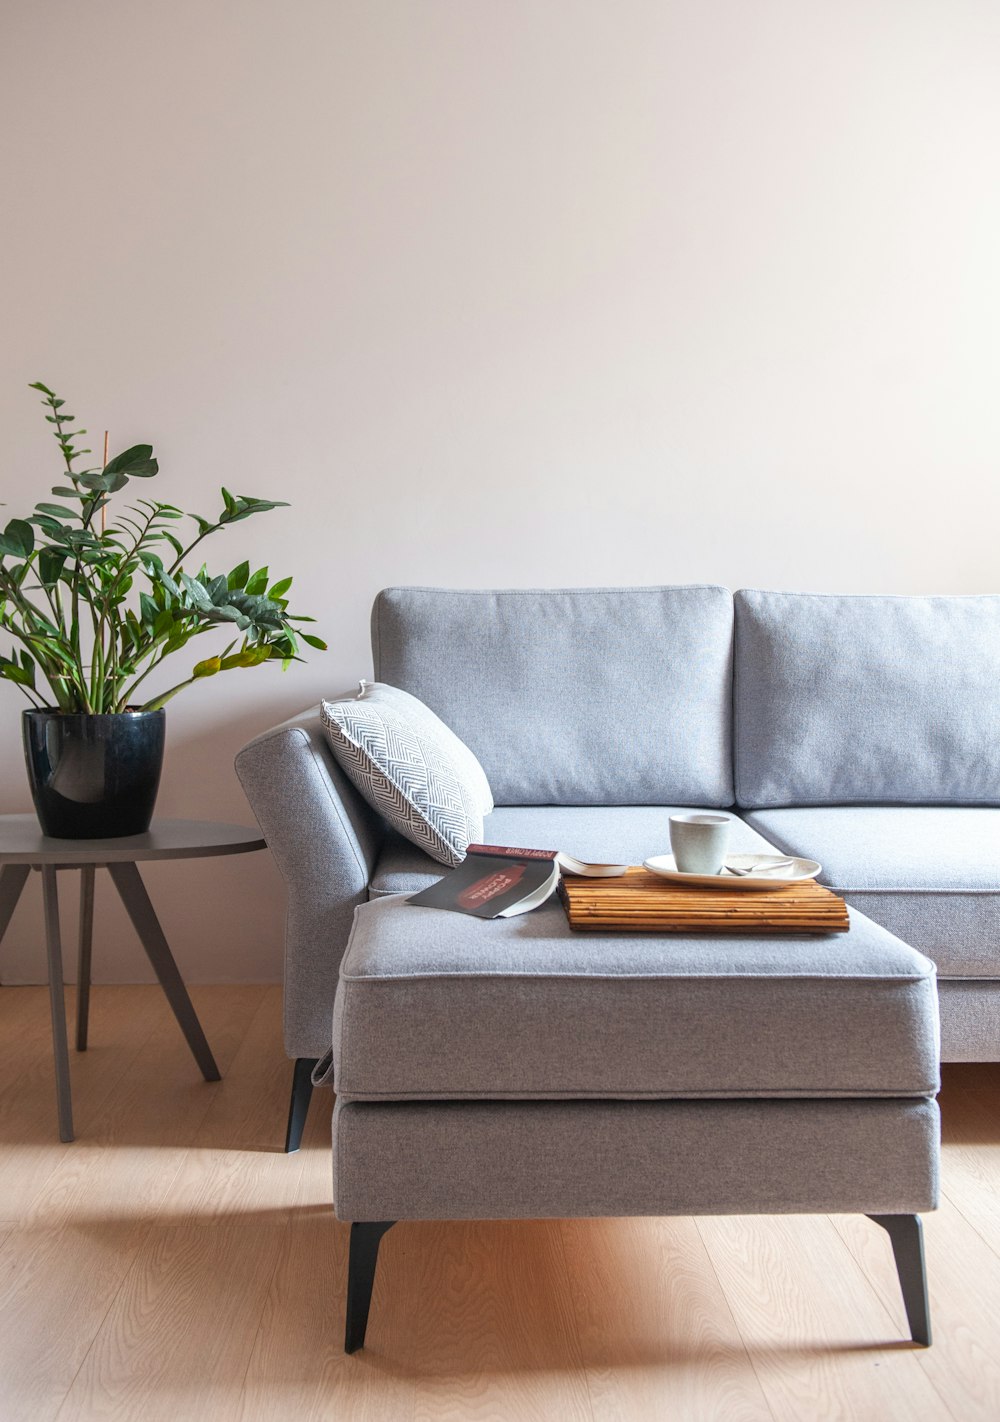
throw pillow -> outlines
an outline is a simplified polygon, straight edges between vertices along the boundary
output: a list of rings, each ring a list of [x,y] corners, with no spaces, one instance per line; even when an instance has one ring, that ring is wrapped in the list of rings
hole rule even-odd
[[[363,683],[359,698],[323,702],[321,718],[336,760],[366,800],[396,830],[442,864],[452,867],[462,862],[469,844],[483,838],[483,816],[493,809],[492,794],[483,769],[470,749],[424,704],[406,692],[381,683]]]

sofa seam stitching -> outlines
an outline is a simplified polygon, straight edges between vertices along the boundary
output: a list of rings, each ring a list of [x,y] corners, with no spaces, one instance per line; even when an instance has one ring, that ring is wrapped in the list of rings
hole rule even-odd
[[[666,592],[685,592],[722,591],[733,597],[731,590],[723,584],[700,584],[629,586],[490,589],[461,589],[437,588],[420,585],[394,585],[382,592],[413,592],[450,597],[488,597],[563,596],[570,595],[603,596],[609,593],[647,594],[651,595]],[[380,592],[376,601],[383,596]]]
[[[934,980],[937,971],[932,963],[930,973],[891,976],[864,974],[749,974],[699,973],[675,974],[633,973],[627,974],[510,972],[493,970],[477,972],[461,970],[369,975],[340,973],[344,983],[393,985],[404,982],[477,981],[548,981],[578,985],[589,982],[629,982],[686,983],[703,981],[764,984],[811,983],[817,982],[882,984],[892,986],[921,983]]]
[[[390,1102],[401,1100],[437,1102],[468,1099],[484,1103],[495,1101],[595,1100],[606,1101],[652,1100],[697,1102],[707,1100],[735,1101],[829,1100],[848,1101],[857,1099],[876,1100],[930,1101],[935,1098],[940,1085],[923,1088],[891,1088],[885,1091],[877,1091],[871,1088],[847,1087],[828,1089],[821,1094],[815,1087],[776,1088],[771,1092],[756,1088],[757,1095],[747,1096],[745,1086],[704,1090],[693,1087],[690,1092],[667,1095],[653,1089],[623,1088],[616,1094],[607,1094],[607,1088],[564,1088],[558,1096],[537,1092],[512,1090],[504,1095],[484,1095],[484,1091],[496,1088],[456,1090],[449,1087],[447,1096],[442,1091],[428,1096],[429,1087],[422,1091],[402,1091],[392,1088],[337,1097],[346,1101]]]

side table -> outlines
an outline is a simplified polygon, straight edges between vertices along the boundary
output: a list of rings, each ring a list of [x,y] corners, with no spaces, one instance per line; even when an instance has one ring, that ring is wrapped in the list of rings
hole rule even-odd
[[[97,868],[107,869],[205,1080],[220,1080],[220,1073],[137,867],[139,862],[229,855],[255,851],[267,847],[259,831],[225,823],[179,820],[157,820],[145,834],[122,838],[69,840],[44,837],[33,814],[0,815],[0,937],[1,943],[31,869],[39,870],[42,878],[59,1131],[62,1142],[74,1140],[57,889],[57,871],[78,868],[81,877],[76,1046],[82,1052],[87,1044],[95,874]]]

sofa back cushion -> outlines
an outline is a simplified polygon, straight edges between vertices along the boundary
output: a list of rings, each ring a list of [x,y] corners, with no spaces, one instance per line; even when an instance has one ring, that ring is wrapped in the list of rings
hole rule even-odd
[[[716,806],[732,804],[731,729],[732,596],[726,589],[710,586],[605,589],[471,591],[393,587],[378,594],[371,619],[375,679],[406,690],[429,706],[472,750],[484,768],[497,804],[671,804]]]
[[[735,760],[737,803],[750,808],[879,802],[984,805],[1000,803],[1000,596],[841,596],[755,591],[736,593]]]

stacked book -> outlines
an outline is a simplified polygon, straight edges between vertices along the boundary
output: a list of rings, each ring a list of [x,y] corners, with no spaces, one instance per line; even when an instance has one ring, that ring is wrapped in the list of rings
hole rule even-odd
[[[669,882],[640,867],[629,867],[622,876],[610,879],[563,878],[560,890],[572,929],[604,932],[623,931],[765,935],[844,932],[850,928],[845,900],[811,880],[752,892],[699,887]]]

